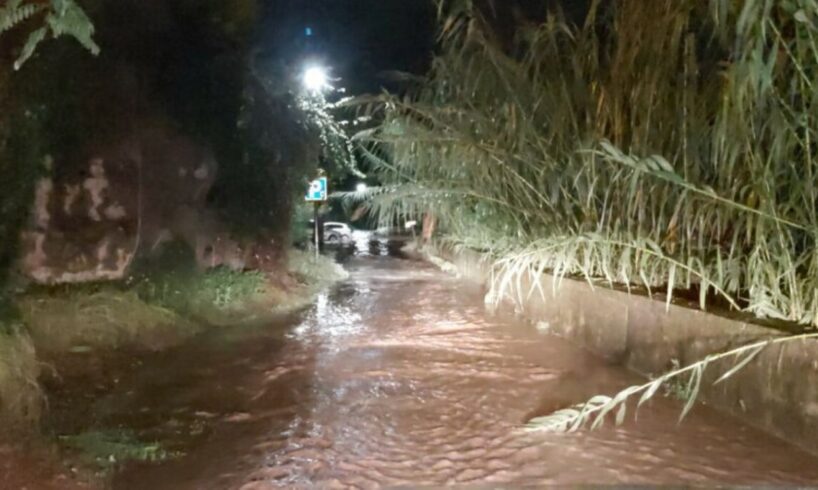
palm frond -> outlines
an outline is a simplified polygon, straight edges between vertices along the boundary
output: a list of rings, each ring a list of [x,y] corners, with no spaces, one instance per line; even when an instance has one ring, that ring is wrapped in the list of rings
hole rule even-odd
[[[22,49],[14,64],[14,69],[19,70],[34,54],[38,46],[50,36],[56,38],[66,35],[72,37],[86,49],[94,55],[98,55],[100,49],[93,39],[95,29],[92,22],[83,9],[73,0],[52,0],[47,4],[27,3],[23,0],[10,0],[5,7],[0,8],[0,35],[14,28],[41,13],[45,12],[44,22],[40,26],[30,32]]]
[[[556,277],[579,274],[588,280],[665,290],[668,300],[678,290],[697,290],[702,309],[714,297],[758,316],[818,326],[818,162],[816,151],[818,99],[811,95],[818,84],[818,4],[813,0],[784,2],[678,1],[623,0],[608,5],[595,1],[587,22],[580,26],[568,25],[556,14],[540,25],[521,28],[517,49],[510,53],[499,46],[470,2],[442,3],[440,52],[426,81],[410,98],[386,97],[368,101],[366,112],[385,115],[382,126],[357,136],[384,190],[367,203],[373,214],[388,222],[411,215],[435,214],[441,231],[453,241],[495,254],[498,269],[516,273],[514,280],[498,273],[497,280],[511,285],[522,274],[550,272]]]
[[[704,371],[712,364],[733,359],[734,365],[715,381],[714,385],[725,381],[745,367],[765,349],[771,346],[792,342],[818,339],[818,334],[804,334],[763,340],[719,354],[711,355],[700,361],[672,371],[647,383],[628,387],[612,397],[601,395],[595,396],[586,402],[567,409],[560,410],[548,415],[531,419],[525,426],[526,431],[572,432],[588,426],[593,429],[603,426],[609,414],[616,410],[615,424],[620,425],[624,422],[628,408],[628,404],[636,395],[640,395],[635,410],[656,395],[661,387],[680,378],[686,383],[685,391],[686,401],[679,418],[681,422],[693,407],[700,392]]]
[[[32,17],[40,11],[41,7],[35,4],[21,4],[22,0],[10,0],[5,7],[0,8],[0,34],[8,31]]]

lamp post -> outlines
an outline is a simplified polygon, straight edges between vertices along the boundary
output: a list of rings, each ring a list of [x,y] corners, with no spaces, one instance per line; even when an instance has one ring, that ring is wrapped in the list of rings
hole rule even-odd
[[[327,187],[327,178],[324,176],[323,171],[319,171],[318,177],[311,182],[306,201],[313,202],[314,208],[314,236],[315,256],[317,261],[320,251],[320,245],[322,228],[319,223],[319,209],[322,203],[326,201],[328,196]],[[302,84],[305,90],[314,95],[321,95],[327,90],[331,88],[329,81],[329,77],[326,69],[317,65],[312,65],[306,67],[302,75]]]

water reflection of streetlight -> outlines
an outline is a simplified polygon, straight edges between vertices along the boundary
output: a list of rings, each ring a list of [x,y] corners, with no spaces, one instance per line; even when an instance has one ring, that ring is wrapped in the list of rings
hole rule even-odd
[[[361,256],[365,256],[370,255],[369,250],[369,243],[372,238],[372,233],[368,231],[355,230],[353,233],[353,239],[355,246],[355,254]]]

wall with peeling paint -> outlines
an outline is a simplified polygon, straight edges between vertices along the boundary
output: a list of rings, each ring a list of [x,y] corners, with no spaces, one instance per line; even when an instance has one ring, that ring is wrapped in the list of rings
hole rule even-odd
[[[121,279],[140,258],[160,253],[166,243],[182,240],[194,251],[199,267],[257,268],[270,271],[281,265],[288,240],[292,204],[319,158],[318,141],[293,102],[288,77],[276,79],[254,66],[252,55],[258,0],[241,0],[245,8],[224,10],[224,1],[94,0],[87,8],[97,27],[97,41],[104,48],[97,58],[69,43],[51,43],[11,78],[0,76],[0,169],[6,182],[0,181],[0,296],[12,266],[33,281],[46,284]],[[10,53],[0,44],[0,60]]]
[[[136,254],[149,255],[160,250],[164,243],[175,240],[186,242],[196,253],[198,263],[203,267],[227,266],[239,269],[246,266],[245,250],[215,213],[207,208],[206,197],[215,180],[218,165],[209,149],[170,129],[148,131],[106,148],[96,149],[86,161],[66,172],[48,172],[36,184],[30,219],[21,236],[20,270],[33,281],[46,284],[123,279]]]

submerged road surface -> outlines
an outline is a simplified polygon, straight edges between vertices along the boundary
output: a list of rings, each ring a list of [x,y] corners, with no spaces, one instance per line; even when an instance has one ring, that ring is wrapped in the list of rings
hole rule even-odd
[[[481,293],[423,264],[387,258],[354,258],[347,264],[352,278],[318,299],[310,310],[293,318],[291,323],[258,330],[218,334],[153,358],[102,403],[106,414],[98,416],[100,424],[129,426],[185,453],[164,463],[128,465],[114,477],[113,487],[133,489],[263,489],[283,487],[368,488],[387,486],[605,484],[818,484],[818,459],[704,407],[698,407],[682,425],[677,425],[680,403],[662,397],[640,412],[638,424],[631,419],[622,427],[570,434],[526,434],[517,430],[527,418],[580,402],[597,393],[610,393],[637,380],[629,374],[557,338],[545,337],[507,315],[494,319],[484,311]]]

